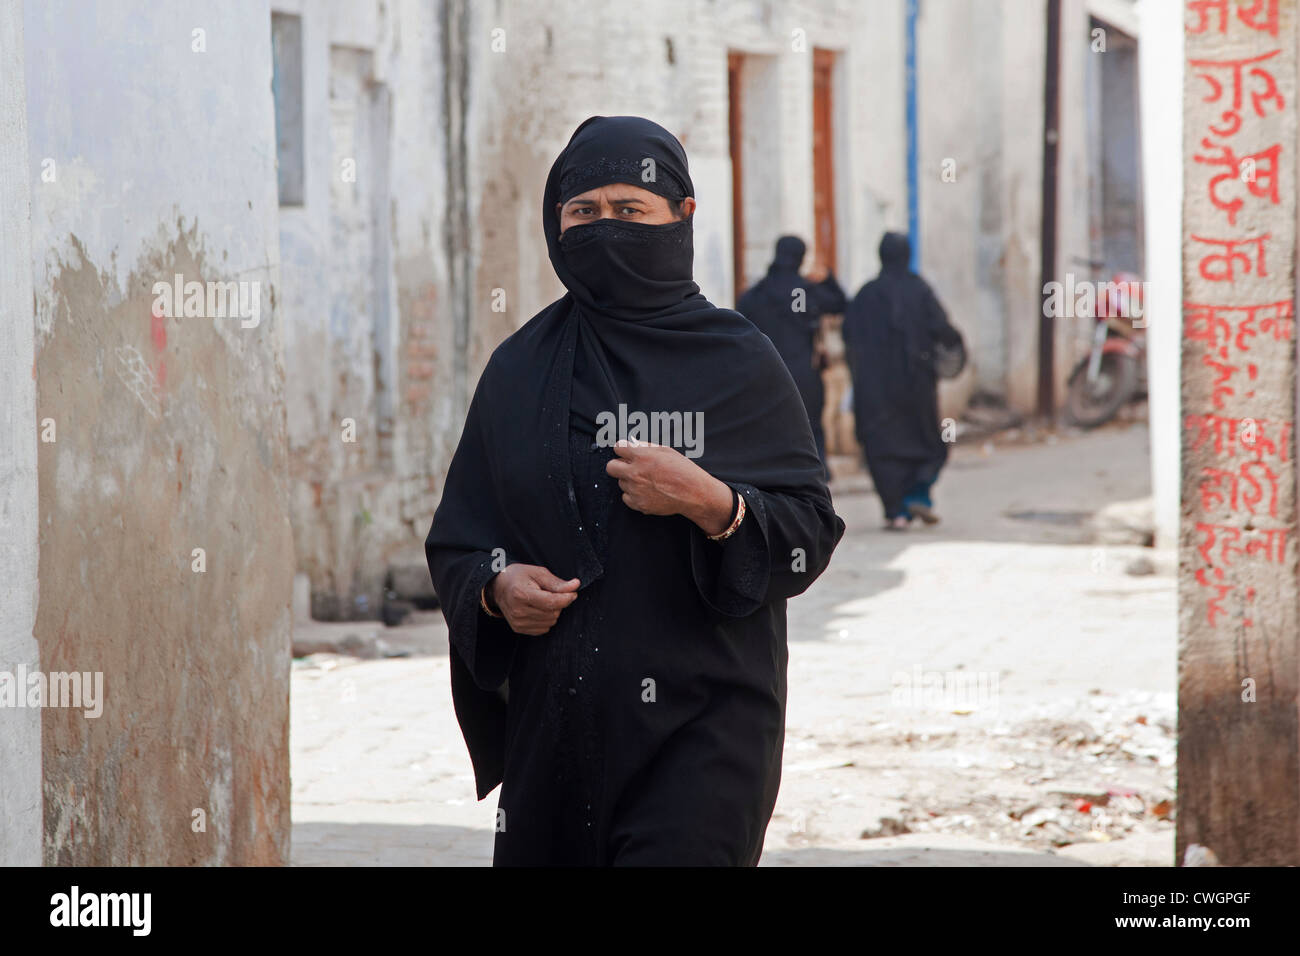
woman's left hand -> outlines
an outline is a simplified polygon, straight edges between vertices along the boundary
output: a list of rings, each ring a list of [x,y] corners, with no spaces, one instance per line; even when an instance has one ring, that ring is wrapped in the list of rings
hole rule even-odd
[[[616,456],[606,466],[607,473],[618,481],[624,503],[633,510],[652,515],[683,515],[698,525],[708,534],[721,534],[732,520],[733,500],[731,488],[673,448],[651,443],[623,440],[614,445]]]

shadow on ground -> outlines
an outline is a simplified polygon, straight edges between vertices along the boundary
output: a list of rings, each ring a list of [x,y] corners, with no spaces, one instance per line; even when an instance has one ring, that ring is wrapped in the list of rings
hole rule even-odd
[[[303,822],[292,825],[291,866],[487,866],[491,864],[492,848],[491,834],[479,829],[440,825],[410,825],[367,823]]]
[[[487,866],[491,865],[491,838],[483,830],[451,826],[313,822],[293,825],[291,863],[295,866]],[[894,846],[859,850],[816,848],[765,851],[760,866],[770,867],[864,867],[914,866],[959,867],[1078,867],[1090,864],[1045,853],[915,846]]]
[[[804,849],[765,852],[759,866],[822,867],[889,867],[893,866],[952,867],[1083,867],[1090,864],[1049,854],[987,850],[974,850],[934,847],[901,847],[859,851],[812,847]]]

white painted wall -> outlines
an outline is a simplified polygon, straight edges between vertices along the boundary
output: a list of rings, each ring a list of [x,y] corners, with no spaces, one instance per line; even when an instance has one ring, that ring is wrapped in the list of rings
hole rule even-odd
[[[39,669],[39,654],[33,630],[37,605],[38,533],[37,465],[32,296],[29,164],[27,151],[22,0],[0,0],[0,251],[0,408],[0,525],[4,530],[0,546],[0,670],[13,673],[20,664],[31,670]],[[40,865],[42,843],[41,732],[39,709],[0,709],[0,859],[0,866]]]
[[[1145,214],[1145,261],[1149,294],[1146,302],[1151,460],[1157,547],[1176,547],[1180,512],[1180,371],[1182,328],[1182,248],[1183,140],[1181,99],[1183,90],[1184,36],[1181,6],[1158,0],[1138,0],[1137,9],[1141,24],[1139,62]]]

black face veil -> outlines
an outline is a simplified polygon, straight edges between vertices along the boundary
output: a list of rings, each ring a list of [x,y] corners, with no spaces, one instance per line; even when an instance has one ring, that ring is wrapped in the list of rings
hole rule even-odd
[[[555,271],[576,302],[592,315],[633,321],[669,309],[700,294],[693,280],[693,241],[691,219],[660,225],[605,219],[569,228],[561,237],[558,206],[585,191],[614,183],[631,184],[676,202],[694,194],[684,150],[673,135],[648,119],[625,117],[592,117],[580,125],[550,171],[543,198],[543,220],[550,258]]]

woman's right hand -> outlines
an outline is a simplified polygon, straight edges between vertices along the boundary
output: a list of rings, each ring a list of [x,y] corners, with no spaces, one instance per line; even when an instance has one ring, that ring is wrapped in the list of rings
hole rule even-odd
[[[511,629],[519,634],[537,636],[547,633],[555,625],[561,611],[575,601],[580,583],[579,579],[561,580],[544,567],[519,563],[509,565],[492,579],[488,587],[488,596],[505,618]]]

